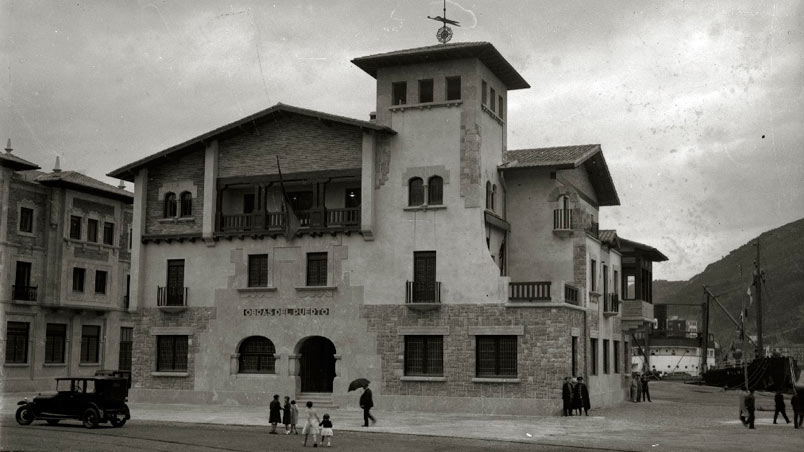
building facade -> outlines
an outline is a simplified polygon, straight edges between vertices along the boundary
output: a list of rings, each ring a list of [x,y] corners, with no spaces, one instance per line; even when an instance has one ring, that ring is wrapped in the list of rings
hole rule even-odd
[[[668,319],[658,315],[657,329],[653,329],[647,334],[643,331],[635,331],[635,338],[640,343],[648,344],[644,350],[648,357],[647,363],[641,350],[634,351],[632,361],[632,367],[634,371],[641,372],[651,371],[669,375],[700,376],[703,368],[713,368],[716,363],[716,343],[712,334],[709,335],[706,357],[702,356],[704,345],[703,335],[697,331],[697,320],[688,320],[675,317]]]
[[[133,195],[126,191],[75,172],[56,169],[49,173],[38,171],[39,166],[13,155],[10,142],[5,153],[0,156],[0,317],[2,345],[2,390],[9,392],[54,390],[54,377],[92,375],[99,369],[130,369],[132,337],[135,321],[128,309],[127,285],[130,265],[130,230]]]
[[[561,380],[568,375],[585,376],[597,407],[623,401],[631,358],[620,311],[624,265],[616,234],[600,234],[599,208],[620,203],[599,144],[510,151],[506,148],[508,92],[530,87],[490,43],[458,43],[355,58],[352,62],[376,80],[376,114],[367,122],[280,104],[113,171],[108,175],[135,183],[131,281],[131,299],[142,321],[135,328],[132,395],[135,399],[266,404],[274,393],[338,406],[356,405],[356,395],[346,392],[350,381],[360,377],[371,379],[376,403],[384,409],[513,413],[558,413],[561,406]]]

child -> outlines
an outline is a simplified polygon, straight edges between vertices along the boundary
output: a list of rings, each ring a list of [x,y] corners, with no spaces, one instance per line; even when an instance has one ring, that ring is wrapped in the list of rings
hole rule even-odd
[[[321,433],[321,440],[322,444],[323,444],[325,437],[327,442],[326,446],[329,447],[331,446],[331,438],[333,435],[332,425],[329,414],[323,414],[323,421],[319,424],[322,428]]]
[[[316,412],[312,409],[313,405],[313,402],[309,401],[306,404],[307,408],[306,413],[307,420],[305,425],[303,429],[303,434],[305,435],[304,442],[304,448],[307,444],[308,437],[311,433],[313,436],[313,447],[317,447],[317,438],[319,427],[320,420]],[[315,422],[312,420],[315,419]]]
[[[294,434],[298,434],[297,428],[298,418],[298,410],[295,399],[290,402],[291,404],[291,430]]]

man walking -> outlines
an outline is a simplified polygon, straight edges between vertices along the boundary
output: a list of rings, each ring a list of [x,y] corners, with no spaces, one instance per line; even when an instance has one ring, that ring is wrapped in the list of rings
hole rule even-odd
[[[754,391],[752,388],[747,396],[746,395],[745,403],[748,414],[747,424],[749,429],[755,429],[754,423],[755,419],[755,402]]]
[[[367,383],[360,398],[359,402],[360,406],[363,410],[364,416],[364,422],[363,427],[369,427],[369,419],[373,425],[377,420],[371,415],[370,411],[373,406],[373,400],[371,391]]]
[[[794,428],[799,429],[804,423],[804,396],[799,392],[794,389],[794,394],[791,400],[791,405],[793,410],[794,424]]]
[[[776,392],[774,399],[775,401],[775,409],[773,423],[776,424],[778,415],[781,413],[787,424],[791,423],[790,422],[788,417],[787,417],[784,400],[784,397],[780,389],[779,391]]]
[[[562,388],[563,416],[572,416],[572,394],[573,390],[570,377],[565,377],[564,382]]]
[[[641,379],[642,391],[645,400],[649,401],[647,402],[652,402],[650,395],[647,376],[643,374]]]

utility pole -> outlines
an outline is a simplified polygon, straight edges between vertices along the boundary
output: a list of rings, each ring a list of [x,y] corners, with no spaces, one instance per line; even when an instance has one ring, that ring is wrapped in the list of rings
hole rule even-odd
[[[710,296],[708,292],[705,287],[706,300],[702,307],[703,326],[702,357],[702,361],[700,367],[700,375],[707,371],[708,349],[709,323],[709,314]]]
[[[764,357],[764,346],[762,324],[763,326],[762,313],[762,282],[763,276],[760,264],[760,245],[758,239],[755,245],[757,253],[756,257],[754,275],[754,282],[756,293],[757,337],[757,344],[758,352],[757,350],[758,357]]]

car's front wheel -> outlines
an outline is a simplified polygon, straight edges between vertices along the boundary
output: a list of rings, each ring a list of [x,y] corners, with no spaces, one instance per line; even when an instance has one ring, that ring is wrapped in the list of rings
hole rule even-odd
[[[82,419],[83,425],[87,428],[94,428],[98,426],[99,420],[99,414],[97,410],[93,408],[88,408],[84,413]]]
[[[110,416],[109,421],[113,427],[121,427],[126,424],[126,419],[124,415],[115,415],[111,417]]]
[[[34,421],[35,417],[34,413],[29,405],[22,405],[16,412],[15,418],[17,422],[21,425],[29,425]]]

